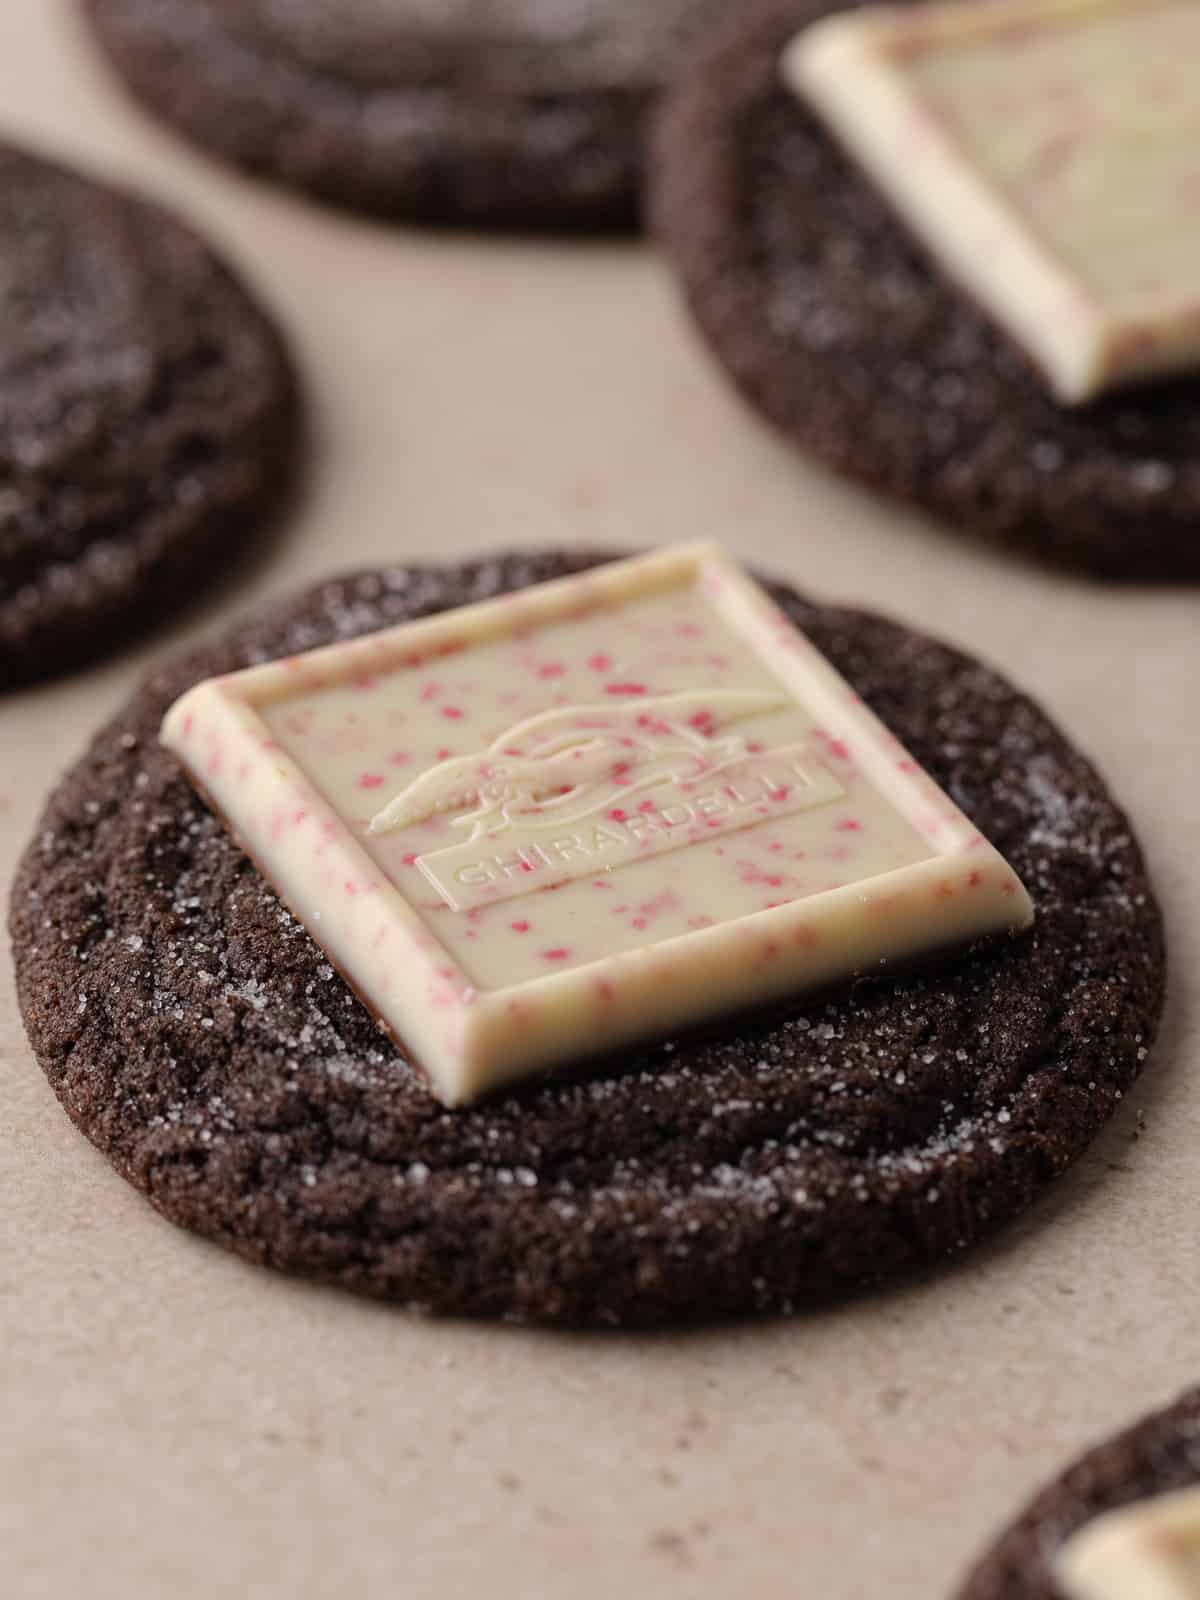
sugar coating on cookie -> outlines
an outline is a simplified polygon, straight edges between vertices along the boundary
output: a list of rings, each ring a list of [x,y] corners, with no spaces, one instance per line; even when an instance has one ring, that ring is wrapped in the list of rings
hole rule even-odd
[[[461,1104],[504,1082],[638,1038],[877,969],[881,964],[1029,926],[1033,908],[1016,874],[760,588],[713,547],[690,545],[196,686],[167,714],[162,736],[318,942],[393,1033],[407,1043],[444,1102]]]
[[[1107,389],[1200,367],[1200,87],[1193,65],[1200,56],[1200,9],[1190,0],[996,0],[985,6],[956,1],[919,8],[875,7],[815,22],[795,41],[785,57],[785,73],[950,274],[1029,352],[1062,404],[1087,402]]]

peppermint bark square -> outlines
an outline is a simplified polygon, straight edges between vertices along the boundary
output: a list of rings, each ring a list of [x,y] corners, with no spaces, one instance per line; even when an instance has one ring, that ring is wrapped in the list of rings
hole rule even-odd
[[[1200,367],[1200,8],[1188,0],[954,0],[920,7],[877,6],[824,19],[804,30],[786,54],[783,73],[945,269],[1029,355],[1062,405],[1083,403],[1112,388]]]
[[[169,710],[162,737],[299,919],[450,1105],[465,1103],[504,1083],[644,1037],[847,978],[892,961],[1029,925],[1033,907],[1014,872],[759,587],[713,546],[687,546],[633,559],[197,685]]]

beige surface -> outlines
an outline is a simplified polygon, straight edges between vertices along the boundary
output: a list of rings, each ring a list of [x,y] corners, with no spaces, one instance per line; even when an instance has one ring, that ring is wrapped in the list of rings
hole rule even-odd
[[[0,121],[175,198],[241,258],[288,320],[316,396],[318,472],[287,546],[173,632],[195,637],[227,613],[342,563],[519,540],[630,542],[713,536],[830,596],[857,597],[969,644],[1036,690],[1103,765],[1139,823],[1164,897],[1173,943],[1172,1004],[1152,1069],[1109,1135],[1032,1217],[951,1271],[831,1315],[680,1337],[556,1339],[503,1328],[429,1324],[254,1271],[162,1223],[67,1124],[25,1048],[6,972],[0,975],[0,1327],[0,1589],[13,1600],[369,1597],[609,1600],[614,1594],[720,1600],[745,1590],[826,1600],[936,1600],[997,1520],[1071,1451],[1200,1375],[1195,1329],[1200,1103],[1196,968],[1200,962],[1200,721],[1196,709],[1198,593],[1106,591],[1001,562],[890,513],[798,464],[738,408],[691,340],[660,266],[637,249],[504,246],[411,237],[329,217],[229,178],[185,153],[127,109],[86,53],[59,0],[6,0],[0,7]],[[106,667],[0,705],[0,880],[6,877],[52,779],[170,637]]]

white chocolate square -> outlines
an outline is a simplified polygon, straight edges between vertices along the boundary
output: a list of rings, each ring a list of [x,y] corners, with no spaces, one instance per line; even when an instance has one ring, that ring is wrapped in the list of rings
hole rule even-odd
[[[197,685],[168,712],[161,735],[298,918],[419,1065],[446,1104],[464,1103],[501,1084],[623,1043],[877,968],[882,963],[1029,925],[1033,907],[1014,872],[761,590],[711,545],[654,553]]]
[[[1064,1545],[1056,1563],[1056,1579],[1070,1600],[1200,1600],[1200,1486],[1140,1501],[1090,1521]]]
[[[805,30],[787,51],[783,72],[948,272],[1028,352],[1062,404],[1082,403],[1113,387],[1200,367],[1200,7],[1195,0],[953,0],[929,5],[879,6],[826,18]]]

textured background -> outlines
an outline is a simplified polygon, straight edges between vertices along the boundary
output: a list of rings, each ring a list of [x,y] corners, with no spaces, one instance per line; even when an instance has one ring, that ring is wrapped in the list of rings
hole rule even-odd
[[[60,1112],[23,1042],[5,951],[0,980],[0,1549],[12,1600],[152,1600],[232,1593],[253,1600],[321,1600],[330,1595],[607,1600],[615,1593],[715,1600],[752,1583],[764,1593],[934,1600],[1028,1489],[1084,1443],[1200,1376],[1194,1333],[1200,1122],[1200,715],[1200,592],[1108,591],[1007,563],[883,508],[805,468],[741,412],[690,336],[661,265],[640,247],[472,242],[389,231],[312,210],[209,167],[130,111],[90,54],[64,0],[6,0],[0,8],[0,125],[43,147],[129,179],[191,214],[238,260],[288,324],[314,398],[314,473],[304,506],[282,540],[166,633],[87,675],[0,702],[0,894],[51,782],[159,652],[332,567],[520,542],[651,542],[706,535],[824,595],[872,604],[973,648],[1039,695],[1106,771],[1140,828],[1168,914],[1173,956],[1168,1022],[1147,1076],[1109,1135],[1028,1220],[950,1271],[829,1315],[685,1336],[556,1338],[499,1328],[430,1324],[252,1270],[168,1227],[85,1145]]]

